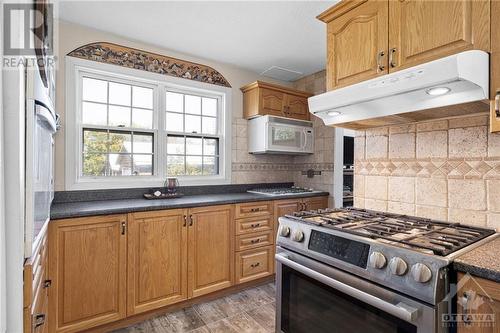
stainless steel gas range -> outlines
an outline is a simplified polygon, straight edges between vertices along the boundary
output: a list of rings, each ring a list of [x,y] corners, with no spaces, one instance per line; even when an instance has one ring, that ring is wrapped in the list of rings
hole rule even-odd
[[[441,318],[453,311],[452,301],[448,301],[450,292],[450,264],[456,256],[486,241],[495,230],[486,229],[407,216],[352,208],[331,210],[305,211],[279,218],[276,259],[277,309],[276,318],[277,332],[294,333],[310,332],[349,333],[421,333],[450,332],[450,323],[443,323]]]

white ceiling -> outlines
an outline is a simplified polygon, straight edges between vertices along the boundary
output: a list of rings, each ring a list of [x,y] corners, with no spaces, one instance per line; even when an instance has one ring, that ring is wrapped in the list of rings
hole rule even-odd
[[[263,72],[272,66],[276,66],[306,75],[325,69],[326,51],[326,26],[314,17],[338,1],[140,1],[135,1],[59,1],[59,18],[63,20],[124,36],[139,41],[191,55],[237,66],[259,73]]]

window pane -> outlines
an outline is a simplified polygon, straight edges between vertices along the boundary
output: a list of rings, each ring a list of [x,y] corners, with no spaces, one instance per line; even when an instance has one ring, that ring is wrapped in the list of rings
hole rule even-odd
[[[82,121],[84,124],[95,125],[107,125],[107,105],[85,102],[83,102],[82,109]]]
[[[134,86],[132,88],[133,90],[132,94],[133,98],[132,105],[133,107],[137,107],[151,109],[153,108],[153,89]]]
[[[174,113],[167,112],[166,117],[166,127],[167,131],[171,131],[182,132],[184,131],[183,126],[183,115]]]
[[[112,104],[117,104],[121,105],[130,106],[131,104],[131,86],[129,85],[112,82],[109,82],[109,103]]]
[[[189,155],[202,155],[202,139],[200,138],[186,138],[186,154]]]
[[[217,99],[211,98],[203,98],[202,101],[202,109],[203,115],[212,116],[217,116]]]
[[[132,112],[132,127],[139,128],[152,128],[153,126],[153,111],[151,110],[139,109],[133,109]]]
[[[128,176],[132,175],[132,155],[128,154],[109,154],[109,158],[110,174],[112,176]]]
[[[186,175],[201,175],[202,173],[202,157],[200,156],[186,156]]]
[[[202,124],[203,126],[202,133],[207,134],[216,134],[217,130],[217,120],[216,118],[206,117],[202,117]]]
[[[130,111],[131,113],[130,107],[115,106],[111,105],[109,107],[109,126],[126,127],[130,127]]]
[[[134,154],[139,153],[153,153],[153,135],[149,135],[135,134],[134,132],[133,141],[133,152]]]
[[[106,175],[107,155],[102,154],[83,153],[83,176],[102,176]]]
[[[214,157],[203,157],[203,175],[213,175],[218,174],[218,167],[217,162],[218,164],[218,158]]]
[[[204,155],[218,155],[218,140],[216,139],[204,139]]]
[[[124,133],[118,132],[110,132],[109,137],[109,152],[114,153],[131,153],[131,134]]]
[[[185,95],[185,113],[196,114],[201,114],[201,98],[197,96],[187,95]]]
[[[167,159],[167,175],[172,176],[180,175],[184,175],[185,173],[184,158],[183,156],[168,156]]]
[[[184,154],[184,137],[167,136],[167,154]]]
[[[107,82],[102,80],[93,79],[84,77],[82,80],[82,99],[88,101],[92,101],[104,103],[107,103]]]
[[[200,133],[201,131],[201,117],[199,116],[186,115],[185,118],[185,132],[188,133]]]
[[[108,135],[105,131],[83,130],[83,148],[84,152],[89,153],[106,153],[108,149],[107,145],[108,141]]]
[[[133,174],[136,175],[152,175],[153,173],[153,156],[151,155],[138,155],[134,154],[133,157]]]
[[[178,112],[182,113],[183,111],[183,96],[184,95],[171,92],[166,92],[166,109],[167,111]]]

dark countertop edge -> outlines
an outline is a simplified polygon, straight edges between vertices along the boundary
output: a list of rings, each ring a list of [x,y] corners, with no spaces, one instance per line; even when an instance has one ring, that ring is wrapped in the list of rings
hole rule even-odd
[[[485,279],[494,281],[495,282],[500,283],[500,272],[483,267],[462,262],[458,261],[454,261],[453,266],[456,271],[464,273],[469,273],[474,276]]]
[[[55,220],[72,218],[117,214],[121,214],[137,212],[151,211],[171,209],[202,207],[218,205],[242,203],[249,202],[268,201],[287,200],[285,199],[303,198],[325,196],[329,196],[329,192],[318,192],[316,193],[306,193],[298,195],[297,194],[284,196],[273,196],[259,195],[254,197],[238,199],[226,199],[187,203],[173,203],[169,200],[177,200],[175,199],[147,200],[148,199],[129,199],[111,200],[93,201],[66,203],[57,203],[52,206],[50,220]],[[115,203],[120,201],[127,202],[136,200],[144,203],[144,206],[134,207],[106,208],[89,211],[85,210],[76,213],[72,212],[54,212],[53,207],[72,205],[88,205],[93,203],[97,205],[103,205],[107,201],[111,201]],[[165,205],[147,205],[148,201],[152,203],[161,201],[165,201]],[[193,195],[180,198],[185,200],[189,198],[194,198],[208,195]],[[241,195],[246,193],[231,193],[234,195]]]

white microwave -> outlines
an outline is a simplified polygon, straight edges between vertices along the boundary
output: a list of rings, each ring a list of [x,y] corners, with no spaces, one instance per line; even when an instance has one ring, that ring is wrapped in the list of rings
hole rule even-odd
[[[271,116],[266,115],[249,120],[248,129],[248,143],[249,153],[256,154],[289,154],[293,155],[310,154],[314,153],[314,132],[312,122]]]

